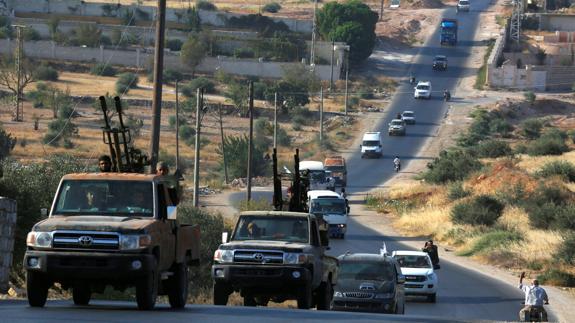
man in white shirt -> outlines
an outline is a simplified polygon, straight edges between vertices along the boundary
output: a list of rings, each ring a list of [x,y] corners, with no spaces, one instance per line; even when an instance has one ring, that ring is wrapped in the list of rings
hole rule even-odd
[[[548,303],[548,297],[545,290],[539,286],[539,283],[537,279],[533,279],[531,285],[524,285],[523,280],[525,277],[525,272],[522,272],[520,278],[519,284],[519,288],[525,293],[525,305],[523,309],[522,308],[519,314],[520,316],[520,321],[524,320],[526,314],[531,312],[532,308],[536,313],[541,313],[541,317],[542,321],[547,322],[547,313],[543,305]]]

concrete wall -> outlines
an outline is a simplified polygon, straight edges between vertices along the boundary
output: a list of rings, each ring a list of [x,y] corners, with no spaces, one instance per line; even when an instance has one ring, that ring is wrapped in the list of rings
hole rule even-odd
[[[14,236],[17,214],[16,201],[4,197],[0,197],[0,293],[6,293],[9,288],[9,275],[12,263],[12,255],[14,244]]]
[[[538,14],[540,23],[539,30],[558,31],[575,31],[575,15],[571,14],[552,14],[550,13],[546,14]]]
[[[21,0],[15,1],[3,0],[8,2],[8,6],[16,12],[23,12],[69,14],[88,16],[104,16],[103,3],[85,3],[80,0]],[[219,11],[211,11],[199,10],[200,19],[203,23],[215,26],[224,27],[227,19],[240,16],[242,15]],[[312,29],[312,20],[299,20],[284,18],[279,18],[269,17],[276,22],[282,22],[286,24],[290,30],[296,32],[311,33]],[[142,12],[147,13],[149,17],[155,17],[155,7],[134,5],[124,6],[113,12],[113,16],[121,16],[127,9],[134,10],[137,8]],[[185,16],[186,9],[167,8],[166,13],[166,20],[169,22],[179,22],[181,16]],[[114,3],[110,0],[110,5],[115,7]]]
[[[24,43],[24,50],[27,56],[34,58],[87,62],[105,62],[112,65],[121,65],[135,67],[145,67],[150,62],[154,52],[146,49],[126,50],[118,50],[99,48],[90,48],[59,46],[50,41],[30,41]],[[302,63],[284,63],[268,62],[251,59],[238,59],[226,57],[206,57],[198,67],[197,71],[205,73],[215,73],[218,69],[230,74],[249,76],[256,76],[264,78],[282,78],[284,69],[290,69]],[[180,62],[179,53],[166,52],[164,59],[164,65],[166,69],[187,70]],[[322,80],[330,80],[331,72],[331,65],[316,65],[314,71],[318,78]],[[16,42],[4,39],[0,41],[0,53],[6,54],[13,50]],[[339,79],[341,70],[338,66],[333,66],[333,80]]]
[[[521,90],[526,90],[545,91],[546,89],[547,72],[545,68],[535,67],[528,65],[524,68],[518,69],[515,64],[506,64],[498,68],[492,68],[490,71],[489,86],[494,87],[499,87],[516,89]]]

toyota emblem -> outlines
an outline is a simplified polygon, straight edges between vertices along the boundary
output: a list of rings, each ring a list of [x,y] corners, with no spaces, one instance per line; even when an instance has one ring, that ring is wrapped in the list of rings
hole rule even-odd
[[[253,257],[254,257],[255,260],[261,261],[265,258],[264,257],[262,253],[255,253]]]
[[[78,238],[78,240],[79,244],[85,246],[90,246],[92,243],[93,242],[93,238],[90,236],[82,236]]]

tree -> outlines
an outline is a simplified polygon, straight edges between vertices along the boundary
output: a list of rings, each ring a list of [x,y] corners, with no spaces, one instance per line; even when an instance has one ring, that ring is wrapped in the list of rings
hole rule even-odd
[[[3,128],[0,128],[0,161],[6,158],[14,148],[16,143],[17,139],[13,137],[12,136],[11,134],[6,132]]]
[[[90,24],[81,24],[73,31],[76,40],[79,45],[84,45],[90,47],[95,47],[99,46],[102,32],[96,25]]]
[[[191,7],[187,9],[186,14],[186,18],[185,23],[187,30],[187,31],[198,32],[201,30],[201,21],[198,10],[194,7]]]
[[[265,92],[265,97],[267,101],[272,102],[274,101],[274,93],[278,92],[278,102],[282,103],[285,102],[285,106],[291,109],[298,106],[305,106],[310,102],[309,97],[309,92],[314,92],[319,91],[320,86],[320,82],[316,75],[312,72],[304,65],[300,65],[289,69],[284,69],[284,75],[281,81],[267,88]]]
[[[56,35],[59,33],[59,29],[58,28],[60,23],[60,19],[58,17],[54,16],[47,21],[47,23],[50,34],[51,39],[54,40],[56,39]]]
[[[225,151],[227,156],[234,156],[234,158],[229,158],[227,161],[229,175],[233,178],[245,178],[247,175],[247,167],[248,147],[249,139],[245,134],[244,136],[228,136],[224,137],[224,143]],[[265,176],[269,169],[267,163],[264,158],[265,151],[261,149],[261,147],[254,146],[252,176]],[[218,154],[223,156],[223,152],[219,146],[216,150]],[[221,169],[223,169],[223,157],[220,163]]]
[[[323,39],[329,41],[346,42],[350,47],[350,61],[354,63],[358,63],[368,58],[371,54],[375,45],[376,36],[375,33],[375,27],[378,20],[378,14],[370,9],[367,5],[358,0],[350,0],[344,3],[331,2],[326,4],[318,13],[317,18],[318,22],[319,32]]]
[[[7,88],[12,92],[14,96],[18,93],[23,93],[26,86],[35,81],[35,67],[34,63],[30,59],[24,58],[21,64],[21,72],[20,87],[18,90],[18,76],[16,70],[15,71],[14,59],[10,57],[2,57],[0,60],[0,84]]]
[[[249,96],[248,91],[248,86],[245,82],[241,82],[234,79],[228,86],[225,92],[224,91],[224,96],[229,99],[236,108],[240,111],[242,115],[247,116],[248,112],[248,100]]]
[[[199,34],[195,34],[190,36],[182,46],[181,51],[181,60],[183,64],[192,70],[192,77],[194,76],[195,70],[198,65],[199,65],[206,55],[207,51],[206,43]]]

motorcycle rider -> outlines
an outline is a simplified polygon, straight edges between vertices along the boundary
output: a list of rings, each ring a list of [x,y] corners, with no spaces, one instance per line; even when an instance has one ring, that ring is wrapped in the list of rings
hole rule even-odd
[[[398,172],[401,168],[401,162],[398,156],[395,156],[394,160],[393,161],[394,166],[397,170]]]
[[[443,95],[445,100],[448,101],[450,100],[451,96],[450,92],[446,89],[444,89]]]
[[[415,84],[416,80],[414,75],[412,72],[410,75],[410,82],[411,84]]]
[[[531,285],[524,285],[523,280],[525,277],[525,272],[521,272],[519,283],[519,287],[525,294],[525,305],[520,311],[519,316],[522,321],[525,317],[526,313],[531,313],[532,309],[536,310],[536,312],[541,313],[541,317],[542,321],[547,322],[547,313],[543,305],[549,303],[548,297],[545,290],[539,286],[539,283],[537,279],[533,279]]]
[[[401,113],[397,113],[396,118],[397,119],[402,120],[402,118]]]

